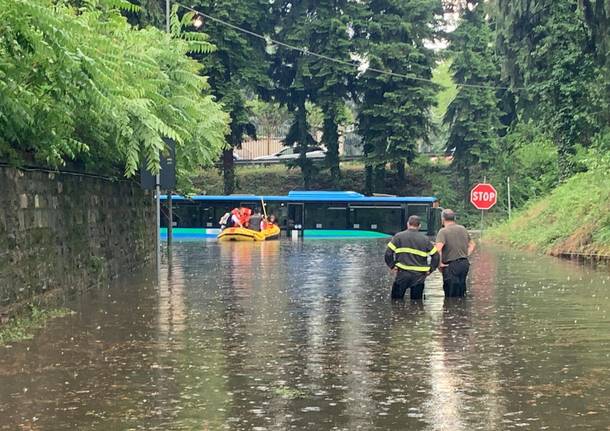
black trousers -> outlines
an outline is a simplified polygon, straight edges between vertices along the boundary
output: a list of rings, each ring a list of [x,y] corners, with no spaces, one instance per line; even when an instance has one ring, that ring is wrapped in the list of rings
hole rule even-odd
[[[469,270],[469,261],[465,258],[459,259],[449,262],[447,267],[445,267],[442,273],[443,275],[443,286],[445,297],[464,297],[466,290],[466,280]]]
[[[410,300],[420,300],[423,298],[424,284],[426,276],[424,273],[417,273],[409,271],[399,271],[393,284],[391,294],[391,299],[404,299],[405,294],[407,289],[410,289]]]

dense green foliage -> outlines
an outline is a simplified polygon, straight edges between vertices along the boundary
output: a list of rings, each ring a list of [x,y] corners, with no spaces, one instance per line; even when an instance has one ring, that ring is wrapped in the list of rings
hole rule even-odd
[[[608,35],[606,8],[599,2],[528,0],[482,2],[473,0],[461,3],[458,29],[449,35],[450,45],[448,54],[452,60],[453,79],[457,83],[480,83],[491,87],[481,89],[461,87],[446,116],[452,120],[448,147],[456,149],[454,164],[456,174],[454,188],[462,184],[463,202],[455,201],[456,207],[468,218],[476,213],[467,202],[467,189],[484,177],[496,186],[500,199],[492,212],[507,214],[507,177],[511,179],[512,207],[519,207],[548,194],[562,181],[577,172],[592,169],[595,156],[610,151],[608,72],[607,55],[603,51]],[[455,112],[464,114],[461,121],[455,121]],[[456,136],[464,151],[460,154]]]
[[[309,69],[311,70],[313,85],[315,89],[312,93],[312,98],[321,109],[323,114],[322,143],[327,148],[326,161],[336,187],[340,176],[339,150],[340,126],[344,119],[345,101],[354,92],[354,68],[344,64],[330,63],[326,60],[319,58],[309,58]],[[326,56],[344,61],[349,63],[352,46],[350,31],[355,12],[354,3],[347,0],[321,0],[314,3],[313,16],[307,39],[307,45],[319,47],[317,52]]]
[[[293,114],[293,120],[285,138],[284,145],[296,147],[300,153],[296,163],[303,173],[303,184],[305,188],[309,188],[312,180],[318,169],[306,155],[307,150],[317,143],[312,133],[308,115],[307,102],[311,100],[316,88],[310,68],[312,60],[305,52],[278,47],[274,47],[270,71],[274,84],[272,95],[281,103],[286,106]],[[308,40],[316,23],[315,14],[316,1],[306,1],[295,3],[288,0],[281,0],[273,3],[274,16],[276,20],[276,29],[272,36],[276,39],[297,46]]]
[[[134,174],[144,159],[152,170],[158,169],[160,152],[165,150],[164,137],[176,140],[179,172],[185,176],[197,166],[214,161],[222,145],[228,117],[209,94],[209,88],[205,78],[199,75],[200,65],[186,55],[193,52],[208,53],[214,49],[204,35],[183,32],[183,28],[191,19],[187,14],[181,22],[174,13],[171,36],[153,28],[137,30],[131,26],[114,5],[132,10],[136,7],[121,1],[89,1],[86,7],[78,8],[48,0],[15,0],[4,4],[0,12],[3,28],[0,34],[0,158],[10,158],[17,163],[32,157],[51,166],[59,166],[70,160],[81,162],[90,168],[110,170],[121,166],[127,175]]]
[[[388,0],[362,2],[366,8],[364,15],[376,17],[363,25],[366,42],[360,51],[373,68],[412,75],[415,79],[371,73],[365,74],[359,81],[359,96],[361,100],[359,111],[359,131],[362,136],[367,163],[376,168],[367,170],[368,175],[374,174],[374,180],[369,182],[375,191],[381,191],[385,180],[385,163],[392,163],[396,166],[399,178],[404,179],[404,163],[415,159],[418,141],[427,140],[431,129],[430,108],[435,102],[436,86],[430,81],[435,59],[434,51],[426,46],[425,42],[433,39],[442,10],[440,2],[415,0],[409,1]]]
[[[502,141],[503,148],[496,156],[493,170],[489,171],[488,179],[496,188],[499,194],[503,199],[498,202],[498,209],[506,213],[508,205],[507,198],[507,178],[511,178],[511,200],[513,207],[519,208],[523,206],[530,200],[539,198],[547,194],[556,186],[558,174],[557,157],[557,150],[552,140],[543,133],[531,123],[516,124],[511,131]]]
[[[266,45],[265,41],[249,37],[243,33],[212,20],[206,20],[203,30],[214,42],[216,48],[213,54],[202,56],[212,91],[231,118],[230,130],[226,137],[227,145],[223,153],[223,168],[225,183],[224,191],[227,195],[235,191],[233,159],[233,148],[239,148],[245,136],[256,137],[256,129],[252,121],[252,112],[246,102],[246,94],[254,92],[260,87],[267,86],[266,70],[267,66],[265,53]],[[206,11],[213,16],[257,33],[265,33],[270,27],[267,18],[268,2],[264,0],[253,0],[246,2],[242,0],[198,0],[188,4]]]
[[[607,154],[602,162],[603,156],[597,157],[598,163],[587,172],[577,174],[555,189],[546,197],[531,202],[510,221],[490,231],[489,238],[519,247],[528,248],[538,252],[545,252],[558,255],[567,254],[601,255],[610,256],[610,178],[607,174],[610,170],[610,161]]]
[[[473,180],[478,179],[485,175],[498,151],[498,138],[501,116],[494,86],[498,84],[499,72],[498,62],[495,57],[492,45],[493,37],[490,25],[486,20],[483,2],[474,1],[462,12],[461,20],[456,30],[449,35],[449,51],[454,61],[450,67],[454,81],[460,86],[456,96],[448,106],[444,121],[449,127],[449,135],[447,141],[447,149],[452,152],[454,157],[453,164],[463,181],[461,187],[465,205],[469,203],[469,193]]]
[[[34,158],[54,167],[69,162],[112,172],[119,168],[131,176],[145,159],[151,168],[157,168],[165,137],[178,143],[178,166],[182,179],[215,160],[223,149],[223,193],[238,191],[233,164],[233,150],[248,136],[281,134],[286,146],[295,146],[301,154],[293,163],[301,169],[302,181],[293,187],[349,188],[352,183],[369,192],[406,192],[422,177],[421,193],[434,193],[465,216],[476,215],[467,201],[469,187],[486,176],[501,193],[495,215],[506,214],[506,179],[511,178],[513,208],[546,195],[575,173],[594,169],[600,156],[610,151],[610,3],[606,0],[466,0],[462,1],[418,0],[272,0],[198,0],[188,4],[211,16],[197,32],[190,24],[194,14],[175,4],[171,35],[162,32],[165,0],[141,0],[141,9],[123,0],[62,1],[50,0],[13,0],[0,10],[0,158],[23,162]],[[340,168],[338,148],[348,124],[362,139],[366,169],[351,169],[345,182]],[[450,170],[417,157],[420,149],[451,149],[455,155]],[[328,148],[326,164],[315,164],[304,155],[310,147],[321,144]],[[443,34],[443,4],[452,6],[458,27]],[[445,51],[432,44],[441,36],[449,43]],[[364,177],[358,183],[352,181],[356,171]],[[240,32],[234,25],[264,37]]]
[[[513,85],[516,102],[517,114],[521,120],[533,120],[539,124],[545,133],[553,139],[557,148],[560,179],[565,179],[575,172],[575,156],[577,145],[589,146],[594,136],[608,125],[608,104],[607,83],[596,59],[600,54],[595,49],[603,49],[602,45],[594,46],[591,30],[585,23],[583,12],[576,0],[499,0],[498,5],[498,48],[502,54],[505,73]]]

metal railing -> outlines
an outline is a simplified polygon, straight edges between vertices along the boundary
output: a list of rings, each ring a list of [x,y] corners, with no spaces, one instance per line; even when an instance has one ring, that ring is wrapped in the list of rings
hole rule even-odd
[[[295,163],[297,159],[276,159],[254,160],[241,159],[234,161],[235,165],[242,166],[265,165],[269,165],[286,164]],[[339,161],[344,162],[359,161],[364,159],[364,155],[352,155],[350,156],[341,156]],[[422,155],[427,156],[431,158],[438,157],[449,157],[443,153],[422,153]],[[326,158],[318,157],[315,158],[308,159],[315,163],[320,163],[325,161]]]

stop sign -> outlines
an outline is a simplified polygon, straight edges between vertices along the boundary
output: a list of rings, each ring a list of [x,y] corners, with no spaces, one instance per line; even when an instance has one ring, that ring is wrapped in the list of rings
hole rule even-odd
[[[483,183],[479,183],[471,190],[470,197],[471,203],[478,209],[483,210],[487,210],[491,208],[496,204],[497,200],[497,193],[495,189],[491,184]]]

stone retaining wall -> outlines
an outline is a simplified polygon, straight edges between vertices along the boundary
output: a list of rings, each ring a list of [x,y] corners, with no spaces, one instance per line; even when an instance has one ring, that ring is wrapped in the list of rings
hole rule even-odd
[[[0,166],[0,314],[6,314],[20,305],[38,301],[42,298],[81,290],[107,282],[114,277],[154,262],[155,238],[153,195],[141,190],[138,185],[130,181],[113,181],[102,178],[75,174],[22,170]]]

